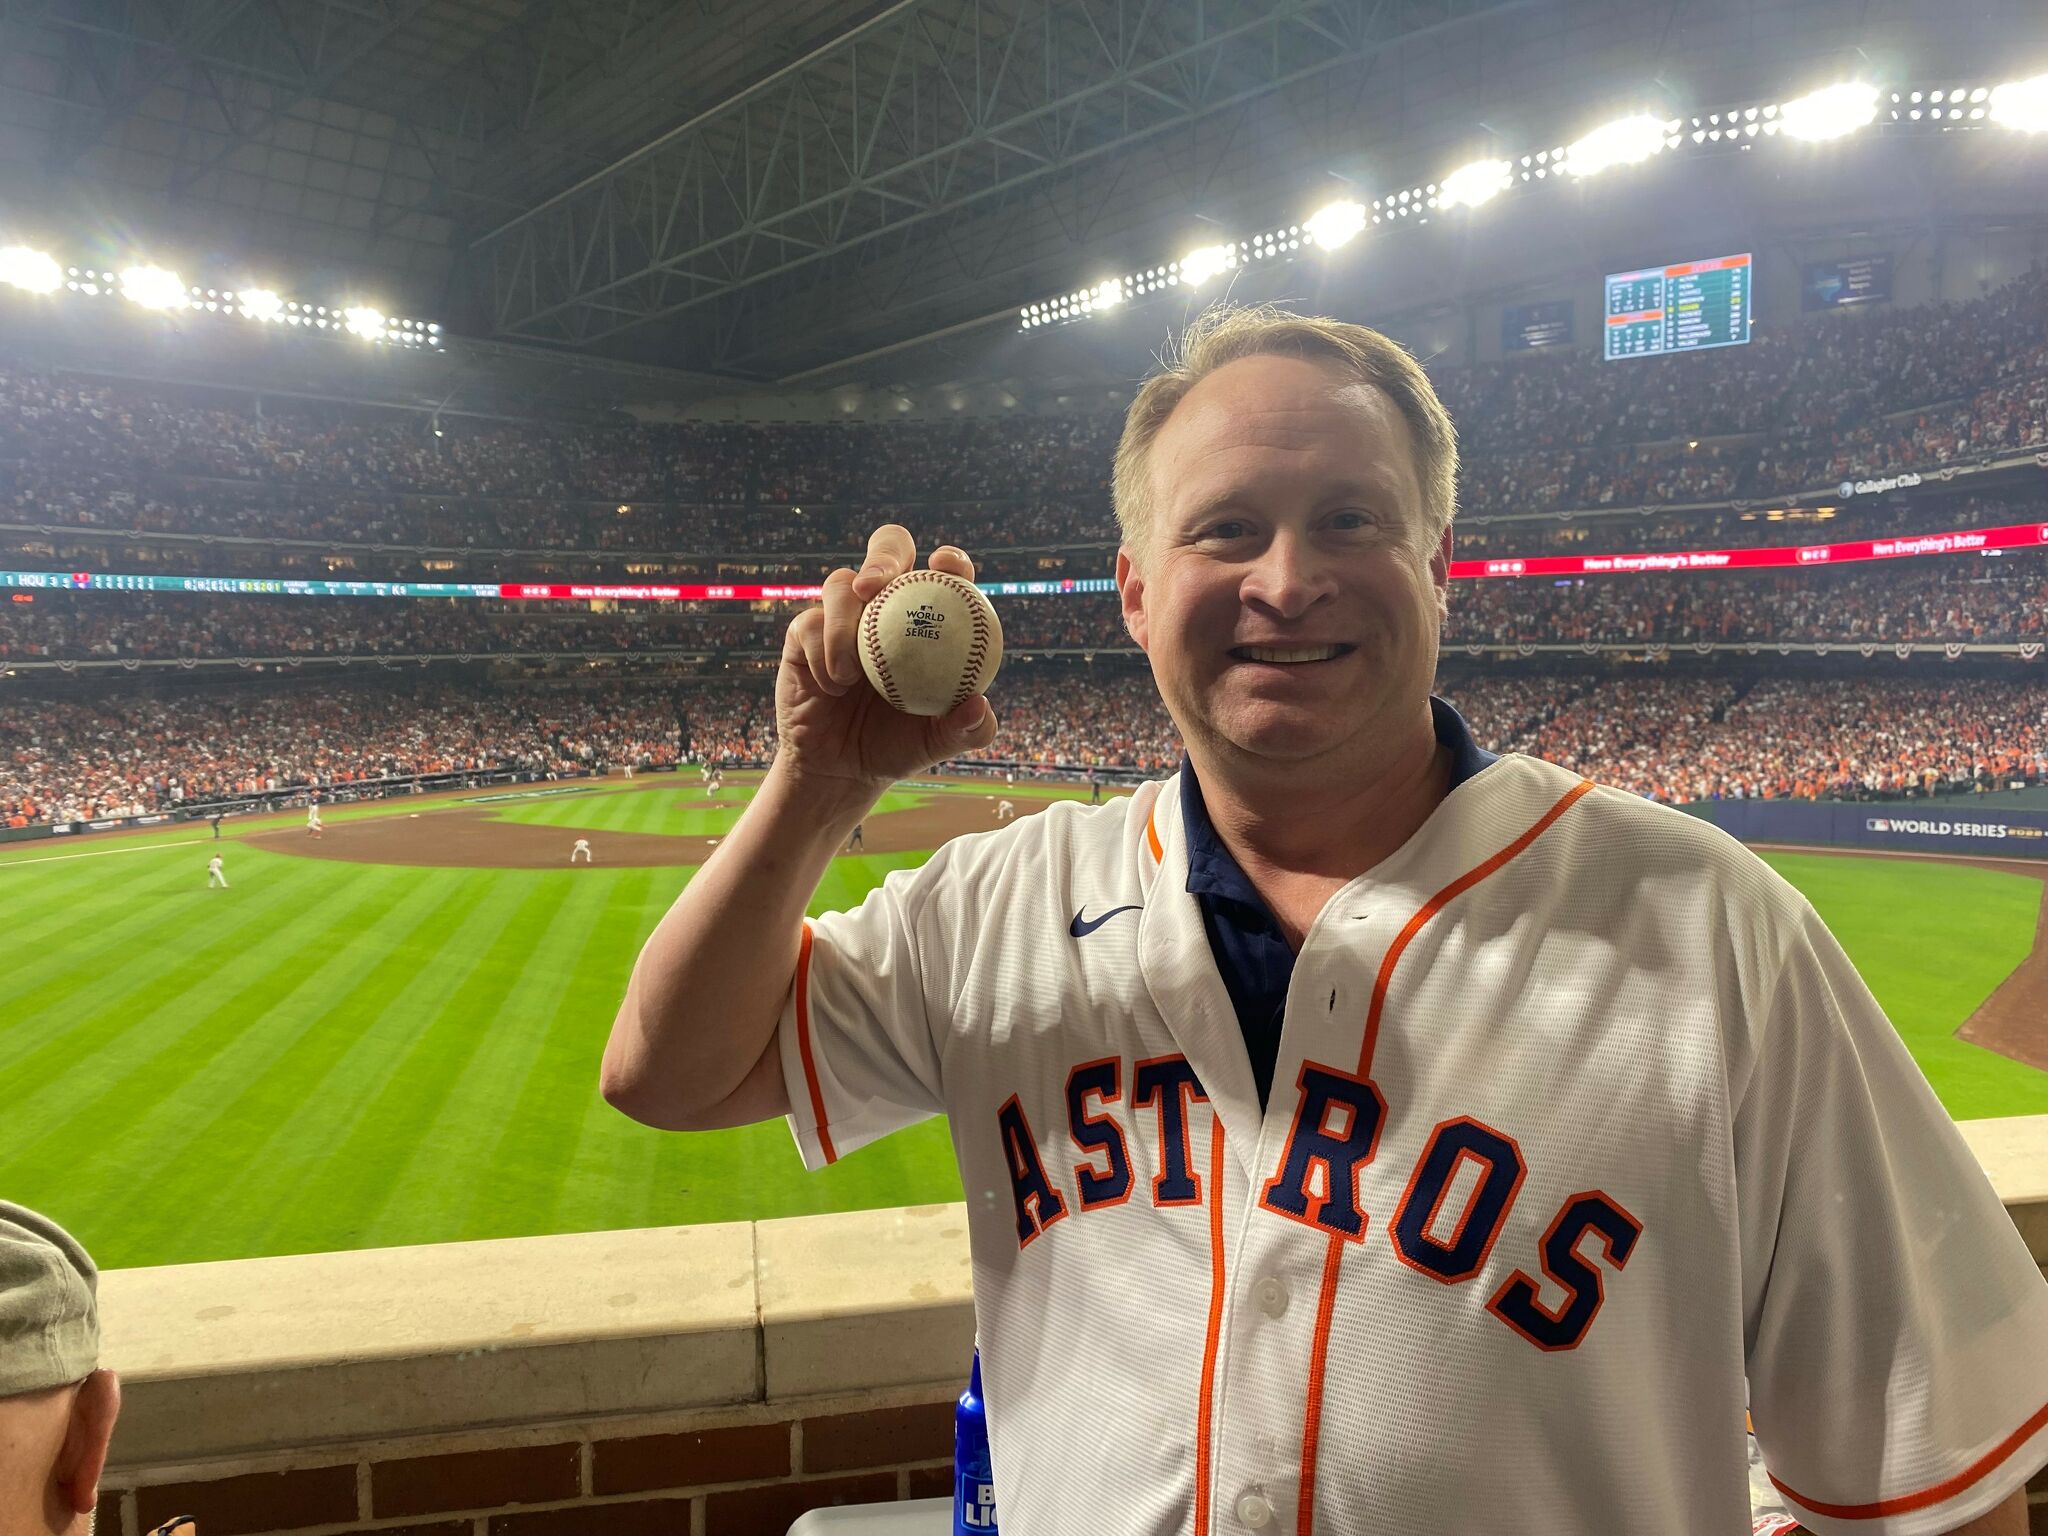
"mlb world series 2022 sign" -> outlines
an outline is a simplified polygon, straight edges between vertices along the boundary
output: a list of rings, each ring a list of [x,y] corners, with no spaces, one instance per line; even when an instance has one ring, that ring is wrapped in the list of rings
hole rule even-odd
[[[1865,831],[1888,837],[2034,840],[2048,838],[2048,828],[2000,820],[1959,820],[1919,817],[1873,817],[1865,818]]]
[[[2048,860],[2048,811],[1995,809],[1968,801],[1819,803],[1796,801],[1724,801],[1692,808],[1743,842],[1866,848],[1968,856]]]

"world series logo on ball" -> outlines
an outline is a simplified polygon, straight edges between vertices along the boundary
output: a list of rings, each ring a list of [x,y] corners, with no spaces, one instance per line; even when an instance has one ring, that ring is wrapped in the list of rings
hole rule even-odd
[[[972,582],[950,573],[926,569],[903,573],[880,590],[863,611],[859,634],[859,653],[863,670],[872,685],[894,709],[922,716],[943,716],[987,689],[1001,663],[1003,644],[1001,627],[991,603]]]

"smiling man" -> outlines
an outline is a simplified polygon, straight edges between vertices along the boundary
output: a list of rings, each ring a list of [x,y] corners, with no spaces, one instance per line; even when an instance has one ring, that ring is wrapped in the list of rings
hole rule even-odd
[[[646,1124],[704,1130],[782,1115],[814,1168],[931,1114],[947,1114],[966,1191],[999,1523],[1021,1533],[1654,1531],[1729,1536],[1750,1526],[1745,1401],[1771,1478],[1813,1531],[2023,1536],[2023,1482],[2048,1459],[2048,1285],[1926,1082],[1810,906],[1749,853],[1705,824],[1526,757],[1489,755],[1430,689],[1446,602],[1457,460],[1452,426],[1416,362],[1370,329],[1260,309],[1208,314],[1132,404],[1115,468],[1122,608],[1188,748],[1180,772],[1098,810],[1063,803],[890,875],[856,912],[802,916],[833,851],[890,782],[994,737],[985,700],[935,722],[894,714],[863,683],[853,644],[861,602],[915,560],[908,531],[888,526],[788,631],[777,688],[780,752],[752,805],[645,945],[605,1051],[605,1097]],[[965,553],[942,548],[931,563],[972,579]]]

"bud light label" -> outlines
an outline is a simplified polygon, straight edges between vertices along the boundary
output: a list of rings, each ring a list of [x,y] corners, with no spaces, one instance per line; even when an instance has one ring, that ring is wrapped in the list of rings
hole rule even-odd
[[[977,1349],[972,1359],[969,1385],[957,1401],[955,1419],[955,1457],[954,1536],[995,1536],[998,1530],[991,1458]]]
[[[993,1536],[997,1531],[994,1485],[983,1477],[977,1477],[972,1470],[963,1470],[958,1474],[955,1504],[955,1522],[956,1536],[963,1536],[967,1533],[982,1533]]]

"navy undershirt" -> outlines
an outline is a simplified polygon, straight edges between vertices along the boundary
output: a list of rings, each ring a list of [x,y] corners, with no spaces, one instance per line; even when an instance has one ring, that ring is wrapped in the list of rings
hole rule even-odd
[[[1212,954],[1234,1005],[1244,1037],[1262,1109],[1267,1103],[1277,1060],[1285,1003],[1295,958],[1270,909],[1221,840],[1209,818],[1191,762],[1184,758],[1180,766],[1184,828],[1189,852],[1188,891],[1197,897]],[[1451,753],[1450,788],[1455,788],[1498,758],[1478,747],[1464,721],[1450,705],[1433,695],[1430,702],[1436,739]]]

